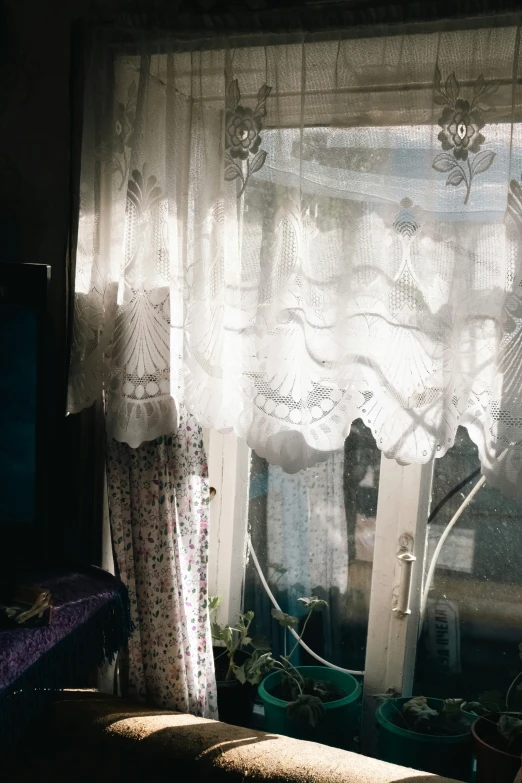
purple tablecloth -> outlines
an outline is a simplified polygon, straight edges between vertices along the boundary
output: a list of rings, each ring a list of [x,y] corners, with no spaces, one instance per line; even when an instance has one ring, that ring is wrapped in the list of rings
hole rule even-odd
[[[75,572],[34,580],[30,583],[51,591],[54,606],[51,624],[38,628],[0,631],[0,697],[6,689],[12,693],[14,683],[29,670],[33,672],[43,657],[51,656],[59,643],[72,635],[98,614],[103,607],[111,606],[111,613],[106,612],[92,632],[89,645],[92,641],[92,657],[99,659],[91,661],[90,666],[96,666],[104,656],[112,656],[117,650],[119,644],[124,643],[130,632],[127,618],[126,591],[123,585],[108,573],[98,569],[92,568],[84,572]],[[41,673],[39,688],[60,688],[60,684],[55,677],[53,682],[46,682],[46,672]],[[34,687],[35,681],[33,677],[31,684],[23,687]],[[109,623],[120,627],[106,628]]]

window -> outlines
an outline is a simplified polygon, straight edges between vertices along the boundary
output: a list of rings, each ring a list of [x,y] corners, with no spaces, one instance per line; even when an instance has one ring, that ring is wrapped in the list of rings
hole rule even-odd
[[[517,557],[522,543],[520,504],[487,487],[482,488],[453,529],[441,551],[428,597],[424,622],[420,621],[422,587],[438,539],[478,477],[478,454],[466,431],[460,428],[455,447],[433,465],[402,466],[380,454],[369,431],[360,420],[355,422],[344,448],[313,468],[290,475],[260,458],[232,435],[210,434],[210,478],[218,493],[211,509],[210,591],[224,596],[220,622],[233,622],[241,606],[255,612],[255,631],[269,637],[275,654],[282,652],[280,625],[271,618],[271,602],[263,589],[251,558],[246,560],[248,531],[263,571],[280,606],[288,613],[301,615],[297,598],[314,593],[328,602],[328,609],[315,614],[303,638],[318,655],[344,668],[365,672],[366,709],[372,713],[372,695],[392,687],[403,693],[471,697],[486,689],[505,689],[517,667],[518,643],[522,637],[522,580]],[[398,556],[408,550],[415,555],[407,617],[397,610],[404,569]],[[313,663],[307,652],[300,649],[295,662]]]
[[[312,468],[290,475],[241,446],[233,435],[211,436],[210,478],[219,495],[212,508],[211,591],[224,596],[219,622],[233,622],[241,606],[255,612],[255,632],[268,637],[275,655],[282,653],[282,630],[271,614],[272,603],[263,588],[252,558],[247,558],[248,536],[277,602],[287,614],[303,615],[297,599],[313,594],[327,601],[328,608],[314,614],[303,639],[321,657],[348,670],[364,672],[363,741],[369,749],[375,695],[392,689],[406,695],[477,697],[484,689],[506,689],[518,661],[518,643],[522,638],[522,593],[516,554],[522,541],[521,505],[487,487],[482,488],[454,527],[438,557],[432,584],[425,581],[439,540],[481,472],[477,449],[462,427],[453,448],[435,463],[400,465],[377,449],[374,412],[369,412],[375,393],[364,388],[357,403],[361,418],[354,423],[343,448]],[[309,184],[310,211],[328,200],[322,232],[328,235],[329,251],[339,265],[344,264],[345,226],[351,227],[349,212],[359,206],[352,193],[371,201],[381,186],[385,161],[390,210],[401,204],[394,226],[400,236],[397,265],[402,270],[392,294],[396,309],[415,312],[421,295],[408,270],[414,266],[408,241],[420,227],[404,190],[411,162],[431,156],[434,127],[428,123],[364,128],[314,128],[265,131],[265,147],[285,140],[292,174],[311,163]],[[436,432],[442,412],[441,380],[435,371],[425,386],[410,379],[423,375],[415,364],[424,364],[420,353],[403,351],[409,366],[397,365],[394,379],[384,378],[409,405],[397,405],[396,417],[425,416]],[[245,197],[245,226],[252,225],[249,239],[257,254],[265,238],[255,210],[262,199],[275,199],[290,173],[264,167]],[[421,200],[445,215],[447,237],[459,238],[463,213],[443,209],[448,193],[445,182],[427,178],[416,183]],[[300,407],[307,394],[293,398],[288,386],[274,371],[278,397],[259,388],[255,403],[262,407],[278,405],[289,427],[300,422]],[[421,454],[415,426],[394,429],[394,416],[382,416],[391,454],[394,442],[410,439],[410,454]],[[373,268],[354,254],[352,286],[364,297]],[[496,126],[498,149],[504,148],[510,127],[502,122]],[[320,419],[329,404],[326,394],[308,409]],[[366,241],[378,245],[382,239],[369,219]],[[506,195],[494,192],[492,204],[502,214]],[[308,652],[299,648],[295,663],[314,663]],[[434,315],[436,304],[426,304],[426,317]],[[348,218],[337,222],[331,218],[337,211]],[[345,180],[350,182],[349,198],[343,197]],[[480,250],[487,261],[491,250],[485,246]],[[425,242],[440,242],[437,232]],[[384,355],[392,344],[381,342]],[[457,262],[462,249],[455,245]]]

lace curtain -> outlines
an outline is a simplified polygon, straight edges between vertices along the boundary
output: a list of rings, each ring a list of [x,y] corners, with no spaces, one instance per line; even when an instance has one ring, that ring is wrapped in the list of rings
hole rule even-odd
[[[458,424],[466,426],[478,447],[486,479],[511,494],[521,493],[522,379],[522,98],[520,82],[520,30],[514,26],[321,40],[310,39],[203,43],[189,52],[186,44],[137,42],[117,50],[98,38],[87,79],[76,285],[76,303],[69,409],[77,412],[107,389],[109,435],[132,446],[172,431],[181,400],[202,426],[235,431],[260,455],[289,471],[299,471],[341,448],[354,420],[361,417],[386,455],[405,463],[441,457],[453,444]]]

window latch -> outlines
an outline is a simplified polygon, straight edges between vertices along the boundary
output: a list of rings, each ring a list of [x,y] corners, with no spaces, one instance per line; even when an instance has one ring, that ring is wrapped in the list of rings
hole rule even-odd
[[[411,614],[410,603],[410,597],[413,569],[413,565],[417,558],[411,551],[402,551],[397,554],[397,559],[401,565],[401,575],[397,602],[397,606],[392,609],[398,616],[403,617]]]

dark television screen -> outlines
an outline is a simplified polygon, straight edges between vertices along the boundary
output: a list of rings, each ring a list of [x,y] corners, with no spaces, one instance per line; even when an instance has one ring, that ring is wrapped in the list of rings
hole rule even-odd
[[[42,382],[44,371],[45,322],[48,270],[46,265],[0,263],[0,528],[10,534],[17,530],[21,531],[41,522],[39,513],[42,475],[40,459],[44,386]]]
[[[0,305],[0,508],[0,524],[33,523],[35,516],[37,369],[37,313],[34,308],[7,303]]]

